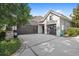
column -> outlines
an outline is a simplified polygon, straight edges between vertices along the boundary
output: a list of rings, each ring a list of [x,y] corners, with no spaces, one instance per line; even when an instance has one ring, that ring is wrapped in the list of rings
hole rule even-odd
[[[47,23],[45,19],[44,29],[44,33],[47,34]]]
[[[56,35],[59,36],[60,36],[61,31],[60,33],[61,30],[60,25],[60,20],[59,18],[56,24]]]
[[[38,34],[42,34],[42,26],[40,25],[38,25]]]

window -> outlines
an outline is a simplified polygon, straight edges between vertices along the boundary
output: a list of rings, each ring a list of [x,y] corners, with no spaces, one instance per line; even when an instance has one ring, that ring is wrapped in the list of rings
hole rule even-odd
[[[50,20],[52,20],[52,16],[50,16]]]

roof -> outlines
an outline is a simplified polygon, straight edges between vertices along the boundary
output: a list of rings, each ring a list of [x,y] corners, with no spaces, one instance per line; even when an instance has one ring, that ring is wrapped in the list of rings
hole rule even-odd
[[[69,18],[60,13],[56,12],[52,10],[48,11],[48,12],[44,17],[42,16],[33,16],[33,18],[29,21],[30,25],[38,25],[40,23],[44,22],[44,21],[48,16],[50,13],[51,13],[59,17],[63,18],[68,21],[71,21]]]
[[[40,20],[44,18],[41,16],[33,16],[33,18],[28,22],[32,25],[36,25],[39,24]]]
[[[46,14],[42,20],[43,21],[39,21],[42,22],[47,18],[50,13],[51,13],[61,18],[63,18],[68,21],[71,21],[69,18],[60,13],[56,12],[52,10],[50,10],[50,12],[49,10],[47,14]]]

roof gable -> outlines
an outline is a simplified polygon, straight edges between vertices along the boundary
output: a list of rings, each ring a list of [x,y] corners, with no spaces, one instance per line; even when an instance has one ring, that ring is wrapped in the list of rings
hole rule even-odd
[[[63,18],[67,20],[68,21],[70,21],[70,19],[62,14],[59,13],[51,10],[47,12],[47,13],[44,17],[40,22],[44,22],[49,15],[51,13],[61,18]]]

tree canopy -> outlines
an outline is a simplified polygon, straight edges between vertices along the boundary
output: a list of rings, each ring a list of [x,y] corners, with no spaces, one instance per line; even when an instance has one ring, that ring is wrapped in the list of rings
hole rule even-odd
[[[9,25],[13,26],[11,25],[17,25],[15,24],[21,25],[26,24],[26,21],[27,23],[30,18],[31,17],[30,12],[31,9],[30,9],[29,5],[24,3],[25,4],[17,3],[18,4],[14,3],[9,4],[7,3],[3,3],[5,4],[1,3],[0,6],[0,26],[4,25],[3,24]]]
[[[73,13],[71,26],[74,27],[78,27],[79,29],[79,3],[76,8],[73,9]]]

